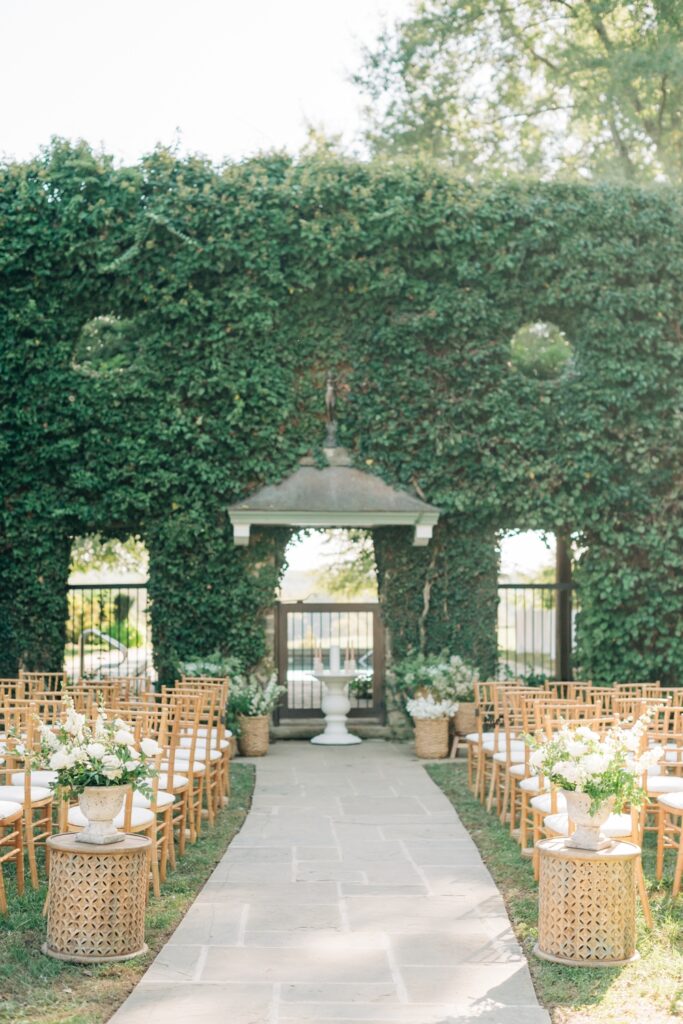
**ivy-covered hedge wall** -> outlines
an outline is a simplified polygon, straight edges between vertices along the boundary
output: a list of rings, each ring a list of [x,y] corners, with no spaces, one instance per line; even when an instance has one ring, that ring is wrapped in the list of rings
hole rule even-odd
[[[373,166],[325,156],[296,161],[278,154],[219,169],[160,150],[135,167],[121,168],[86,149],[57,142],[38,159],[0,168],[0,675],[23,664],[56,669],[62,660],[68,537],[94,531],[120,536],[140,532],[151,550],[150,585],[156,654],[163,675],[200,644],[257,658],[263,647],[257,611],[267,603],[282,563],[282,537],[266,535],[245,553],[233,549],[225,506],[262,483],[280,480],[323,435],[321,390],[330,368],[340,379],[340,438],[359,464],[422,495],[445,513],[433,548],[412,551],[408,532],[377,535],[382,597],[396,652],[416,643],[434,651],[445,643],[489,669],[494,653],[495,531],[529,527],[578,533],[586,551],[578,566],[582,610],[577,625],[581,673],[597,679],[679,679],[683,653],[683,556],[681,506],[683,207],[675,190],[509,183],[471,186],[424,165]],[[523,323],[550,320],[567,333],[575,360],[561,381],[536,381],[510,367],[510,338]]]

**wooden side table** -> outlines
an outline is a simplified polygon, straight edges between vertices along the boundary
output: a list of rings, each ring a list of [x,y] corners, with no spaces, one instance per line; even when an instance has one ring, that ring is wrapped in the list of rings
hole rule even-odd
[[[540,856],[539,921],[538,941],[533,952],[542,959],[573,966],[618,966],[637,959],[635,911],[636,895],[636,866],[641,849],[633,843],[617,842],[609,849],[591,851],[565,847],[563,837],[540,841],[537,845]]]
[[[41,952],[57,959],[80,963],[96,963],[126,960],[146,952],[144,933],[149,874],[150,839],[144,836],[128,835],[121,841],[110,845],[98,846],[77,842],[75,834],[61,834],[47,838],[47,844],[50,850],[50,868],[47,907],[47,940]]]

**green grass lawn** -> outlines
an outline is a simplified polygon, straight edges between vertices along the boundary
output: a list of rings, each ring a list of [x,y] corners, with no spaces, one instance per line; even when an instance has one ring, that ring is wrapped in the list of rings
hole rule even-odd
[[[549,1009],[554,1024],[661,1024],[683,1019],[683,895],[674,903],[670,898],[673,864],[670,858],[661,884],[654,881],[655,844],[653,835],[649,833],[644,852],[644,863],[655,924],[652,933],[647,930],[639,910],[638,948],[642,959],[623,968],[570,968],[540,960],[531,953],[537,934],[537,890],[530,861],[521,858],[518,845],[494,815],[490,815],[468,791],[463,763],[429,765],[427,770],[455,807],[463,823],[470,833],[505,900],[514,929],[527,955],[538,998]]]
[[[29,889],[21,899],[15,893],[11,869],[5,870],[10,908],[8,917],[0,917],[0,1023],[5,1024],[101,1024],[109,1019],[143,974],[154,956],[177,926],[246,817],[253,792],[255,773],[252,766],[231,765],[232,791],[229,806],[221,811],[213,829],[205,828],[201,837],[169,875],[158,899],[152,898],[147,911],[146,937],[150,953],[130,961],[108,965],[71,965],[41,955],[40,948],[45,936],[45,925],[42,910],[46,894],[45,884],[36,893]]]

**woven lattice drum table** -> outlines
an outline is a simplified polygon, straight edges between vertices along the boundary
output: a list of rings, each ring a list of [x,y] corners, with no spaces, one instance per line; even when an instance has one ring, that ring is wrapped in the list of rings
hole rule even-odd
[[[128,835],[120,842],[105,846],[96,846],[77,842],[74,834],[60,834],[47,839],[50,850],[50,868],[47,904],[47,940],[41,949],[45,954],[58,959],[81,963],[97,963],[130,959],[147,951],[144,937],[145,913],[148,892],[150,840],[145,836]]]
[[[564,837],[540,841],[537,845],[540,857],[539,918],[538,941],[533,952],[541,958],[566,965],[617,966],[637,959],[635,911],[636,897],[636,868],[641,849],[632,843],[618,842],[608,849],[592,851],[564,847]]]

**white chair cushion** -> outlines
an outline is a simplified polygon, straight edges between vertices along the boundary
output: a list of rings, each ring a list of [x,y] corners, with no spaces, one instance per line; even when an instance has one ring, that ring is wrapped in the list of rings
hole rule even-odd
[[[189,761],[183,760],[176,757],[174,763],[174,772],[181,774],[186,774],[190,772],[190,768]],[[205,762],[195,761],[193,763],[192,771],[196,774],[203,774],[206,770]],[[161,771],[167,772],[169,767],[168,762],[163,762],[161,766]]]
[[[533,776],[519,781],[519,788],[527,792],[533,792],[537,793],[549,789],[549,784],[545,777],[541,783],[541,776]]]
[[[498,735],[497,742],[495,737],[485,740],[483,744],[483,748],[488,753],[495,752],[502,752],[506,750],[506,740],[504,735]],[[510,743],[510,748],[513,750],[524,750],[525,745],[523,741],[512,739]]]
[[[155,805],[157,810],[163,810],[175,801],[175,796],[171,793],[166,792],[159,789],[156,799]],[[152,805],[152,801],[141,793],[133,792],[133,806],[150,809]]]
[[[131,816],[131,828],[142,827],[152,824],[156,817],[153,811],[143,808],[133,806]],[[84,828],[88,824],[88,820],[82,812],[80,807],[72,807],[68,813],[68,824],[72,826]],[[114,825],[119,829],[123,829],[125,817],[123,809],[114,819]]]
[[[53,783],[57,783],[57,772],[46,770],[35,770],[31,772],[31,785],[44,787],[48,787]],[[24,772],[14,772],[11,777],[11,784],[17,786],[24,786]]]
[[[0,787],[0,801],[5,800],[12,802],[19,802],[23,807],[24,801],[24,786],[19,786],[5,785]],[[50,789],[37,786],[31,786],[30,791],[30,796],[31,802],[37,802],[52,797],[53,795]]]
[[[218,740],[217,736],[213,736],[211,741],[213,749],[223,751],[229,748],[230,743],[228,739],[224,739]],[[180,749],[189,749],[192,745],[192,740],[191,736],[182,736],[180,739]],[[205,749],[206,735],[197,739],[196,748],[196,753],[204,753]]]
[[[207,761],[206,748],[197,743],[195,750],[195,759],[203,762]],[[181,747],[176,749],[176,760],[189,761],[190,751],[186,748]],[[211,749],[208,760],[212,762],[222,759],[222,752],[217,749]]]
[[[525,752],[523,747],[519,749],[513,746],[510,750],[509,755],[505,749],[493,755],[494,760],[500,763],[504,763],[509,759],[514,763],[524,763],[525,759]]]
[[[188,785],[188,781],[187,776],[173,773],[171,788],[175,789],[179,789]],[[159,775],[159,789],[166,791],[169,787],[169,783],[168,776],[165,772]]]
[[[0,820],[14,815],[23,811],[22,804],[5,800],[0,800]]]
[[[683,813],[683,792],[679,791],[674,793],[669,793],[658,797],[658,803],[663,806],[668,810],[675,812],[678,811]]]
[[[552,793],[543,793],[534,797],[530,801],[531,806],[536,810],[542,813],[550,815],[553,811],[552,802]],[[566,809],[566,801],[564,796],[558,792],[555,797],[556,801],[555,807],[557,812],[564,812]]]
[[[516,777],[522,779],[526,775],[527,771],[527,766],[523,760],[518,763],[513,763],[509,768],[509,772]]]
[[[612,814],[601,827],[601,831],[607,836],[614,838],[629,836],[632,830],[631,814]],[[557,835],[568,836],[568,816],[565,812],[557,814],[549,815],[544,819],[545,827]]]
[[[475,732],[465,735],[466,742],[477,743],[479,742],[479,732]],[[486,732],[482,733],[484,740],[489,737],[494,737],[494,732]]]
[[[655,776],[648,776],[646,781],[647,794],[670,793],[683,792],[683,777],[677,776],[657,775]]]

